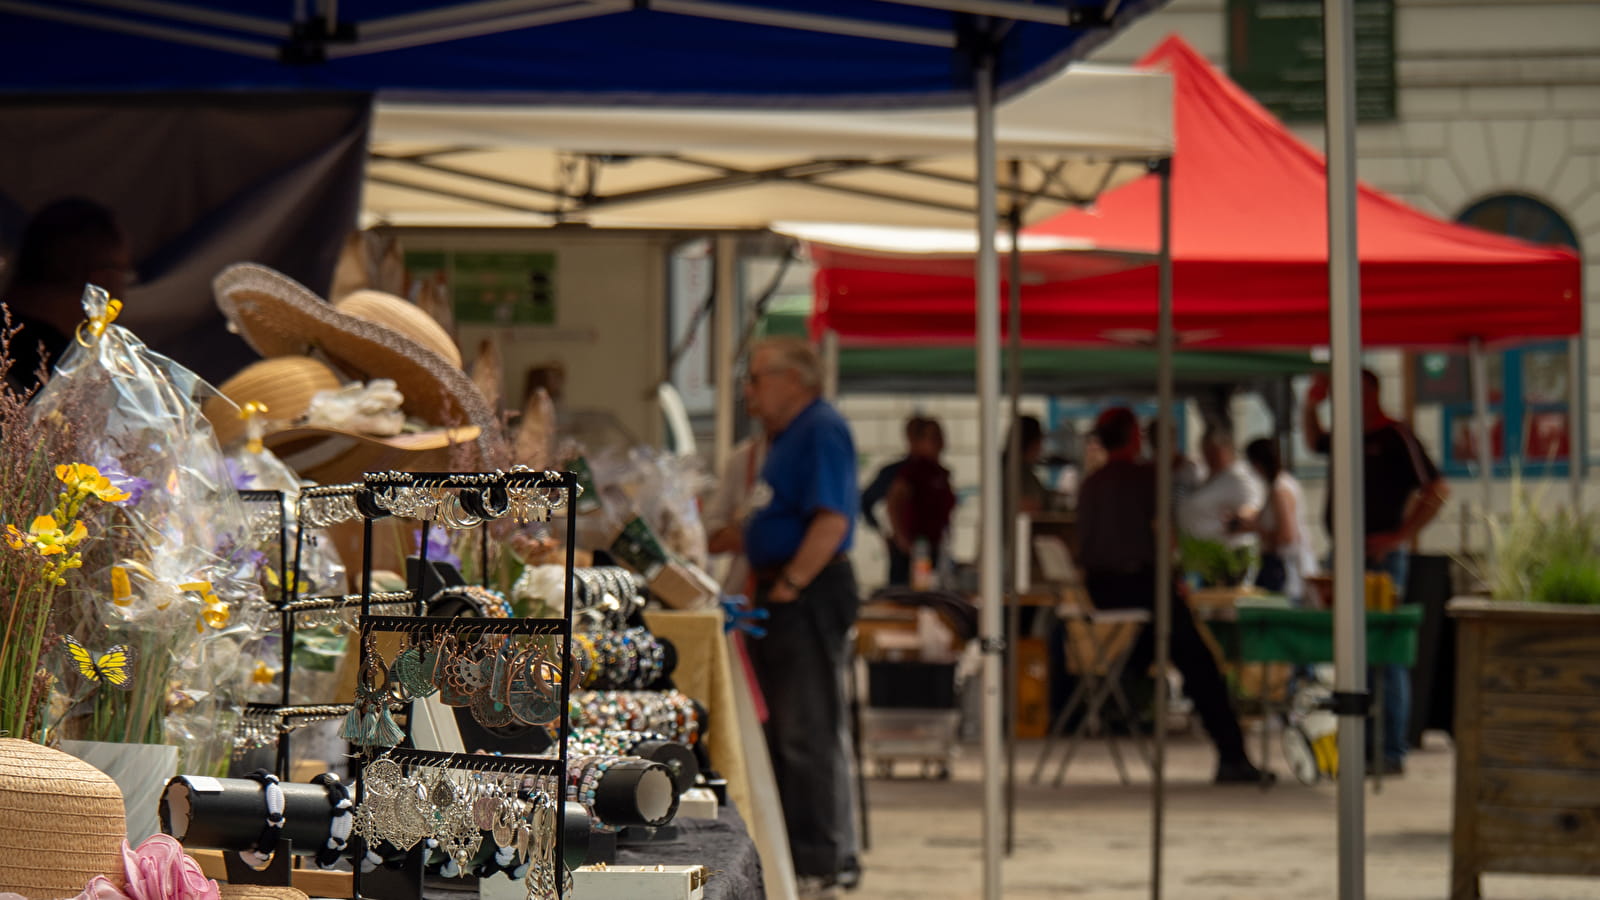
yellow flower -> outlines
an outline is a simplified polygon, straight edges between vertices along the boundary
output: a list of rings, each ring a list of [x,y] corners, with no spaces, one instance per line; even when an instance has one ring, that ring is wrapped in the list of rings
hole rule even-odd
[[[130,577],[126,569],[120,566],[113,566],[111,572],[112,596],[112,602],[119,607],[126,607],[132,603],[132,589]]]
[[[254,684],[264,686],[272,684],[278,671],[271,668],[263,661],[258,662],[252,673],[252,680]]]
[[[28,536],[14,525],[8,524],[6,527],[6,540],[9,546],[13,549],[21,549],[28,544]]]
[[[105,502],[112,503],[119,502],[129,499],[131,495],[115,486],[93,466],[81,463],[75,463],[70,465],[61,465],[56,467],[56,476],[72,491],[80,497],[92,495]]]
[[[34,546],[42,557],[64,553],[66,549],[82,540],[88,533],[82,522],[76,522],[73,532],[69,534],[62,531],[53,516],[43,515],[35,518],[30,525],[29,532],[25,540]]]

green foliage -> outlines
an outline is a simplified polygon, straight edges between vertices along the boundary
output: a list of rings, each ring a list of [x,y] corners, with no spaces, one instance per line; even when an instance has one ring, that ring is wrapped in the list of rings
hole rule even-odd
[[[1600,603],[1600,560],[1590,559],[1569,559],[1552,561],[1539,575],[1529,598],[1536,602],[1574,604],[1589,604]]]
[[[1254,547],[1231,548],[1223,543],[1184,536],[1180,538],[1180,565],[1185,572],[1197,576],[1205,587],[1230,587],[1242,584],[1250,571],[1259,561]]]
[[[1488,518],[1494,552],[1488,565],[1474,568],[1495,600],[1582,604],[1600,602],[1600,513],[1586,511],[1575,514],[1571,509],[1546,500],[1543,491],[1531,492],[1519,476],[1513,478],[1511,511]]]

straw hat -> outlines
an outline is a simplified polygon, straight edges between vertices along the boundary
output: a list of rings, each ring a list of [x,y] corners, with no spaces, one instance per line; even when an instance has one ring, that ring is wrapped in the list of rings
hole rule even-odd
[[[220,892],[220,900],[309,900],[308,895],[299,889],[291,887],[238,884],[219,884]]]
[[[360,473],[392,468],[418,470],[447,467],[451,446],[472,442],[478,459],[469,465],[483,467],[502,454],[496,419],[478,388],[460,368],[460,356],[448,334],[421,310],[401,298],[375,291],[359,291],[331,306],[301,284],[269,268],[244,262],[225,269],[213,282],[217,305],[244,339],[266,358],[300,358],[313,349],[351,377],[366,381],[376,378],[392,379],[405,399],[402,407],[408,415],[440,428],[436,431],[382,438],[321,427],[293,427],[269,434],[264,443],[303,476],[326,482],[359,480]],[[290,410],[298,416],[309,402],[310,369],[304,369],[297,393],[274,405],[271,401],[222,388],[236,404],[257,400],[268,405],[268,419],[287,421]]]
[[[403,407],[408,414],[436,426],[491,426],[495,419],[479,391],[461,369],[459,353],[443,354],[444,347],[454,347],[448,335],[419,310],[402,299],[367,291],[352,294],[354,315],[328,303],[292,279],[265,266],[244,262],[225,269],[213,282],[217,305],[243,338],[264,357],[301,356],[314,349],[352,377],[364,380],[387,378],[394,380],[405,399]]]
[[[314,396],[322,390],[339,390],[342,382],[338,375],[324,363],[309,357],[288,356],[264,360],[251,364],[220,385],[218,389],[232,404],[216,399],[206,401],[201,410],[211,423],[219,445],[226,447],[245,436],[245,425],[237,409],[250,402],[262,403],[267,409],[265,416],[268,421],[296,422],[304,417]]]
[[[475,426],[402,434],[391,437],[380,437],[324,427],[300,426],[267,433],[263,442],[279,459],[302,476],[324,484],[360,481],[363,473],[394,470],[427,471],[453,469],[452,449],[464,445],[470,447],[481,435],[481,429]]]
[[[375,290],[360,290],[343,297],[334,304],[334,309],[341,313],[369,322],[387,326],[436,353],[457,369],[463,368],[459,349],[448,333],[427,313],[411,302],[395,295]]]
[[[9,891],[40,900],[78,896],[91,879],[102,874],[119,888],[124,885],[122,847],[126,832],[123,797],[115,782],[101,771],[68,754],[26,741],[0,738],[0,835],[6,851],[0,854],[0,891]]]

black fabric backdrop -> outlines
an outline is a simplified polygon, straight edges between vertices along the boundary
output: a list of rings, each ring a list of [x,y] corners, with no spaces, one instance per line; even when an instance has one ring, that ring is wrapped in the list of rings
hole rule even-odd
[[[140,278],[128,294],[120,321],[148,344],[216,384],[257,357],[242,341],[228,332],[209,290],[212,278],[231,262],[254,261],[276,268],[323,294],[328,289],[344,237],[357,223],[370,120],[370,97],[363,95],[249,95],[207,94],[122,97],[0,97],[0,255],[11,256],[29,214],[59,197],[85,196],[111,208],[129,239]]]

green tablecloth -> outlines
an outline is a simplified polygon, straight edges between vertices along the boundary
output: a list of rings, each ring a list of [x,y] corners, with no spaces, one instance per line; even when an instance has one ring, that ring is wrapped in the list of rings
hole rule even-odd
[[[1229,657],[1244,662],[1278,662],[1296,664],[1314,664],[1334,661],[1332,611],[1286,608],[1281,606],[1240,603],[1236,608],[1237,620],[1231,623],[1209,623]],[[1423,610],[1419,605],[1404,605],[1391,612],[1368,612],[1366,622],[1368,662],[1374,665],[1396,664],[1409,667],[1414,664]]]

